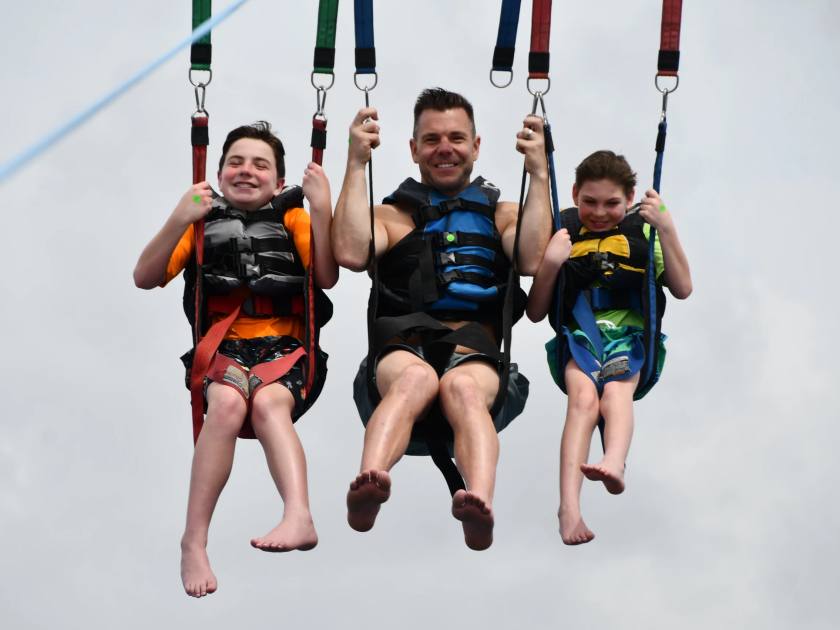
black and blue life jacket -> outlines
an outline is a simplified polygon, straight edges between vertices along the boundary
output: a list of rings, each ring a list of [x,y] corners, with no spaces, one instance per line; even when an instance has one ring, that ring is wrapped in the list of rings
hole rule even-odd
[[[404,181],[396,191],[384,199],[383,203],[397,205],[411,212],[416,227],[384,255],[378,262],[380,298],[378,316],[392,316],[422,312],[442,321],[477,321],[497,324],[511,263],[504,254],[495,221],[495,208],[499,195],[499,189],[479,177],[458,195],[451,197],[409,178]]]

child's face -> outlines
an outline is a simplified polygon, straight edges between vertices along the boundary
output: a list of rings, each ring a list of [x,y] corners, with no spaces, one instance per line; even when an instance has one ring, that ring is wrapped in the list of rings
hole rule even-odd
[[[218,175],[220,189],[224,197],[236,207],[247,211],[259,209],[267,203],[282,190],[284,180],[277,177],[276,164],[274,154],[270,146],[261,140],[250,138],[241,138],[231,145],[225,158],[223,166]]]
[[[575,184],[572,191],[573,200],[579,209],[579,217],[583,225],[591,231],[596,232],[608,231],[622,221],[628,208],[632,205],[634,190],[626,195],[622,186],[608,179],[585,181],[579,188]]]

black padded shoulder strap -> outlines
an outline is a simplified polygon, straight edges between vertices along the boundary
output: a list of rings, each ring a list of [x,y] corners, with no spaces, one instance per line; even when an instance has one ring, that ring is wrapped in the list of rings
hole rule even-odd
[[[302,207],[304,198],[302,188],[296,185],[286,186],[271,202],[271,206],[283,214],[289,209],[293,208]]]

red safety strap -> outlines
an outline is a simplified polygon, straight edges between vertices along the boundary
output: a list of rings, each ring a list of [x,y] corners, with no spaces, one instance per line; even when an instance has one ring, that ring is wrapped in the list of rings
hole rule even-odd
[[[190,373],[190,385],[194,441],[198,439],[203,424],[204,414],[204,379],[209,370],[214,356],[222,340],[232,324],[239,314],[245,295],[243,294],[231,301],[229,314],[223,319],[213,324],[194,349],[193,361]]]
[[[529,79],[547,79],[549,75],[549,53],[551,12],[552,0],[534,0],[532,7],[531,49],[529,55]]]
[[[274,382],[278,379],[286,374],[297,362],[302,357],[306,355],[306,350],[302,347],[298,347],[296,350],[289,354],[268,363],[262,363],[255,366],[250,370],[251,374],[259,378],[262,382],[250,392],[250,397],[252,401],[256,392],[263,387]]]
[[[677,76],[678,72],[680,51],[679,52],[682,5],[682,0],[663,0],[661,31],[661,39],[658,62],[658,69],[657,76]]]
[[[207,146],[209,142],[208,124],[209,118],[206,114],[202,115],[192,115],[192,141],[193,185],[206,180],[206,166]],[[196,270],[195,276],[196,280],[195,284],[194,323],[193,337],[194,345],[199,344],[203,324],[201,320],[201,305],[202,301],[201,286],[201,270],[203,263],[204,229],[204,219],[194,222],[194,246]]]
[[[326,129],[327,123],[326,119],[316,116],[312,120],[313,126],[311,140],[312,156],[312,161],[319,165],[322,165],[323,157],[323,153],[326,146]]]

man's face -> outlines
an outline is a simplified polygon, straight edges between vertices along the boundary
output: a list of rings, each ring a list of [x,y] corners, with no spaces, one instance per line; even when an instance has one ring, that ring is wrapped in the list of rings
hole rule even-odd
[[[609,179],[586,181],[579,188],[575,184],[572,191],[573,200],[579,209],[579,217],[583,225],[591,231],[596,232],[608,231],[622,221],[633,200],[634,190],[628,195],[624,193],[623,187]]]
[[[468,187],[474,162],[477,158],[479,153],[480,138],[473,133],[472,124],[465,110],[460,107],[441,111],[429,109],[423,111],[418,118],[416,136],[410,140],[412,158],[419,168],[421,177],[421,182],[446,194],[455,194]]]
[[[226,154],[222,168],[218,174],[220,189],[223,195],[233,206],[246,211],[255,210],[262,207],[281,191],[285,180],[277,177],[276,163],[273,151],[267,143],[253,138],[241,138],[233,143]]]

